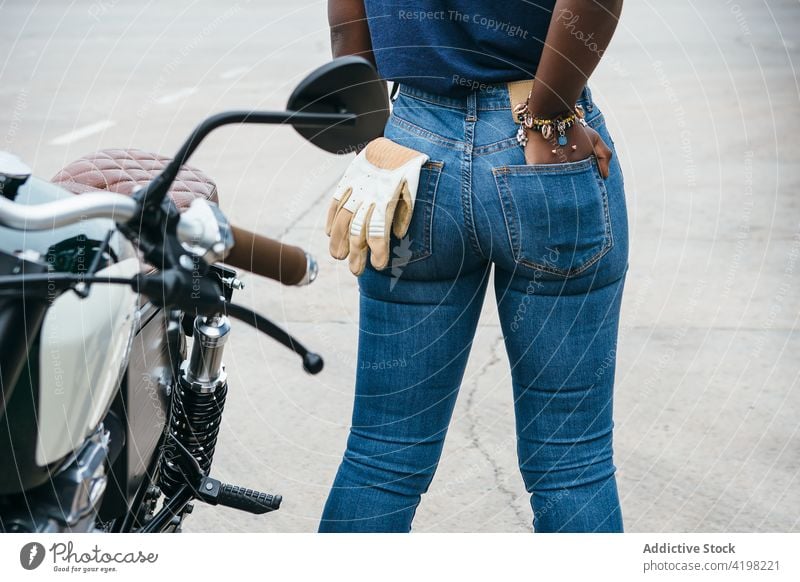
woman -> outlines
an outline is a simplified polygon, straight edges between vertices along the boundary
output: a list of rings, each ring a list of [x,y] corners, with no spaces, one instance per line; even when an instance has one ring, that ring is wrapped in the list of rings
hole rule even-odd
[[[382,77],[400,84],[384,137],[429,156],[421,171],[409,234],[392,242],[392,263],[383,270],[368,265],[360,278],[360,330],[355,404],[347,448],[321,518],[320,531],[408,532],[421,497],[434,476],[474,335],[492,265],[494,289],[512,376],[519,467],[531,501],[536,532],[620,532],[623,528],[612,456],[612,395],[620,303],[628,264],[628,231],[622,174],[604,120],[585,85],[614,33],[622,0],[549,0],[506,2],[443,0],[415,3],[386,0],[329,0],[333,55],[358,54],[373,61]]]

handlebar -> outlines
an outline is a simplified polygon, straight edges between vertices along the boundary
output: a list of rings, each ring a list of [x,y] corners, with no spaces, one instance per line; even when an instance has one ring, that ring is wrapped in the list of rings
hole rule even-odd
[[[137,202],[131,197],[114,193],[87,193],[57,201],[34,205],[22,205],[0,196],[0,224],[16,230],[41,231],[74,224],[86,219],[107,218],[119,223],[124,223],[135,217],[138,211]],[[223,259],[230,265],[280,282],[287,285],[304,285],[313,281],[317,273],[317,262],[301,248],[283,243],[231,225],[234,244]],[[219,227],[213,219],[209,222],[209,212],[195,212],[191,209],[180,216],[176,229],[177,238],[182,243],[208,250],[218,243]]]
[[[86,219],[101,218],[111,219],[118,223],[125,222],[135,217],[138,209],[136,201],[129,196],[113,193],[87,193],[51,202],[33,205],[22,205],[0,196],[0,224],[16,230],[39,231],[48,230],[74,224]],[[191,214],[177,224],[177,237],[182,242],[202,242],[207,229],[205,224]]]
[[[313,257],[299,247],[286,244],[232,225],[231,229],[234,241],[234,246],[226,257],[225,262],[232,266],[252,272],[256,274],[276,280],[288,285],[302,285],[310,283],[315,279],[317,272],[317,264]]]
[[[0,223],[12,229],[34,231],[47,230],[77,223],[84,219],[99,218],[109,218],[119,222],[127,221],[135,216],[137,208],[136,202],[129,196],[111,193],[88,193],[47,203],[33,205],[24,205],[16,203],[4,197],[0,197]]]

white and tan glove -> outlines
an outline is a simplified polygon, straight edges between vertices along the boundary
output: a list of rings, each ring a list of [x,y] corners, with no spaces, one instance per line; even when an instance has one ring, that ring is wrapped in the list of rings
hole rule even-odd
[[[326,232],[330,237],[330,252],[333,257],[341,260],[349,256],[350,271],[359,276],[366,266],[367,254],[369,249],[373,267],[380,270],[388,265],[389,257],[390,231],[399,238],[405,235],[410,224],[414,207],[421,168],[428,159],[426,155],[382,137],[370,142],[351,163],[337,186],[327,215]]]

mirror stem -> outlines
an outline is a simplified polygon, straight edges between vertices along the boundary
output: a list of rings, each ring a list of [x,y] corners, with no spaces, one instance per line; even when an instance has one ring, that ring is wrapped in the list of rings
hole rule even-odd
[[[180,170],[205,137],[215,129],[223,125],[252,123],[257,124],[289,124],[297,128],[326,128],[340,125],[352,126],[356,123],[357,115],[350,113],[309,113],[294,111],[233,111],[217,114],[206,119],[194,130],[165,169],[151,183],[146,186],[141,198],[146,208],[153,210],[160,206]]]

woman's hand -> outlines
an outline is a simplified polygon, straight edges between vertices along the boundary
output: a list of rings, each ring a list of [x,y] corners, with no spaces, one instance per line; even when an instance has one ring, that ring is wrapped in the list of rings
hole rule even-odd
[[[610,163],[613,153],[595,130],[590,127],[577,123],[565,131],[568,142],[566,146],[559,146],[555,136],[549,140],[545,140],[539,131],[528,130],[528,142],[524,149],[526,164],[554,164],[579,161],[587,158],[593,154],[597,157],[600,172],[603,178],[608,178]],[[571,147],[575,145],[575,150]]]
[[[547,118],[574,106],[589,78],[605,52],[616,28],[624,0],[556,0],[551,21],[536,70],[535,79],[529,101],[535,115]],[[593,153],[597,156],[601,173],[604,178],[608,176],[611,153],[597,133],[589,128],[578,126],[567,131],[568,145],[563,149],[530,132],[528,145],[525,150],[525,156],[528,163],[556,163],[584,159]],[[576,151],[570,151],[573,144],[577,146]]]

